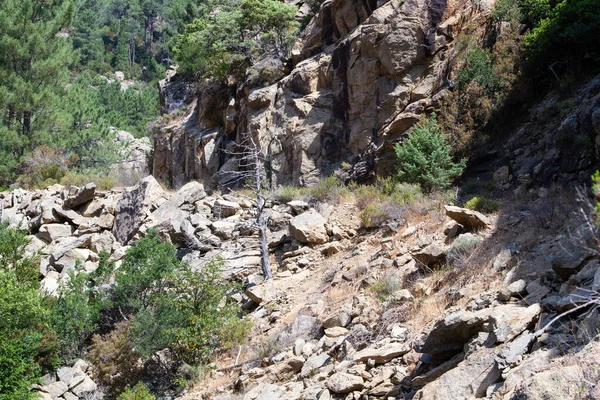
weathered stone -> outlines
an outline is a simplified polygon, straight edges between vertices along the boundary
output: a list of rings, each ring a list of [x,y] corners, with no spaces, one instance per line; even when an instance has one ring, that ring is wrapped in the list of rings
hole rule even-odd
[[[78,226],[81,225],[88,225],[88,219],[82,216],[76,212],[70,209],[66,209],[59,205],[54,205],[52,212],[65,219],[69,222],[74,224]]]
[[[95,234],[91,235],[90,242],[90,249],[98,254],[103,251],[110,253],[113,246],[116,241],[116,239],[111,232],[107,231],[103,231],[103,232],[99,234]]]
[[[110,230],[112,229],[114,225],[115,217],[111,214],[108,212],[102,212],[96,223],[99,227],[106,230]]]
[[[536,340],[535,334],[527,331],[524,332],[500,351],[495,360],[497,365],[500,370],[503,370],[516,364],[520,361],[522,356],[528,352],[531,345]]]
[[[320,368],[327,364],[331,362],[330,356],[325,353],[322,353],[318,355],[313,355],[309,357],[303,365],[302,370],[301,368],[300,376],[305,378],[310,376],[316,371]]]
[[[67,224],[47,224],[40,227],[39,233],[39,237],[51,243],[55,241],[60,238],[71,236],[75,232],[75,228],[71,225]]]
[[[460,224],[464,227],[468,229],[475,230],[485,229],[491,227],[492,224],[488,217],[476,211],[458,207],[446,205],[444,207],[448,216]]]
[[[63,395],[68,389],[68,384],[67,386],[64,382],[58,381],[46,386],[44,386],[43,390],[49,394],[53,398],[51,399],[56,399]]]
[[[341,327],[333,327],[331,328],[325,329],[325,335],[329,337],[335,338],[336,337],[345,336],[349,334],[349,333],[348,329]]]
[[[256,386],[243,396],[243,400],[281,400],[286,392],[286,389],[283,387],[268,383],[264,383]]]
[[[294,215],[298,215],[306,211],[310,208],[310,206],[307,202],[299,200],[294,200],[287,203],[287,204],[292,210],[294,214]]]
[[[386,363],[395,358],[403,355],[409,352],[411,349],[410,347],[404,344],[391,343],[379,348],[370,348],[364,349],[354,354],[353,359],[356,362],[367,362],[372,359],[376,364]]]
[[[223,200],[216,200],[213,206],[213,215],[218,218],[226,218],[234,215],[241,210],[240,205],[236,202],[229,201]]]
[[[317,244],[327,243],[328,239],[327,231],[325,227],[326,222],[325,218],[315,211],[315,210],[306,212],[295,217],[290,221],[289,230],[291,235],[297,240],[302,243]]]
[[[84,395],[88,393],[92,393],[96,391],[97,390],[97,386],[95,382],[90,378],[86,376],[85,377],[80,383],[75,386],[70,388],[70,391],[77,396],[81,398]]]
[[[229,239],[233,237],[234,231],[237,223],[227,221],[223,221],[219,220],[212,223],[213,233],[217,236],[223,239]]]
[[[341,394],[356,391],[363,389],[364,385],[363,379],[359,376],[354,375],[346,373],[336,373],[327,379],[326,384],[327,388],[333,392]]]
[[[96,190],[96,186],[95,183],[87,183],[84,187],[80,188],[71,188],[69,195],[64,202],[64,206],[68,208],[73,209],[77,207],[94,199],[94,195]]]
[[[468,356],[454,368],[443,374],[419,390],[414,397],[415,400],[427,400],[431,399],[442,400],[470,399],[475,398],[484,397],[489,386],[498,380],[501,376],[500,371],[495,364],[495,355],[497,350],[494,348],[481,347]]]
[[[483,330],[484,324],[489,322],[496,342],[503,343],[511,340],[533,324],[542,310],[538,303],[528,307],[521,307],[517,305],[507,304],[472,312],[461,311],[450,315],[436,322],[429,332],[423,333],[415,343],[415,348],[418,352],[427,353],[436,358],[447,359],[462,351],[464,344],[479,332]]]
[[[432,244],[412,254],[414,259],[423,265],[430,267],[438,267],[446,263],[446,255],[447,249],[440,245],[436,244]]]
[[[150,212],[153,203],[164,195],[164,191],[153,176],[148,176],[140,181],[134,188],[125,189],[116,207],[114,224],[112,232],[115,238],[123,244],[127,243],[137,231]]]

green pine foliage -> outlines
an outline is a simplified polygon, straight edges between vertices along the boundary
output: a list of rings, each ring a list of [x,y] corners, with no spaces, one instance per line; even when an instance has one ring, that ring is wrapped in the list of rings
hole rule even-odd
[[[254,0],[230,1],[214,0],[203,4],[199,11],[199,16],[187,26],[184,34],[180,36],[174,50],[176,58],[183,69],[192,72],[201,71],[207,76],[222,79],[229,74],[246,70],[244,66],[266,55],[285,57],[288,53],[299,25],[294,19],[297,8],[293,5],[274,0]]]
[[[74,5],[72,0],[57,0],[49,3],[30,0],[0,0],[0,175],[2,183],[13,181],[16,175],[16,168],[27,151],[44,142],[47,125],[52,124],[54,115],[52,111],[60,98],[69,77],[68,65],[71,59],[71,40],[64,34],[71,21]]]
[[[419,184],[425,192],[430,192],[435,189],[449,187],[453,179],[462,172],[466,165],[466,159],[454,162],[452,158],[452,147],[449,143],[444,133],[438,125],[434,115],[427,120],[419,122],[412,128],[403,142],[394,146],[398,162],[398,179],[403,182]]]

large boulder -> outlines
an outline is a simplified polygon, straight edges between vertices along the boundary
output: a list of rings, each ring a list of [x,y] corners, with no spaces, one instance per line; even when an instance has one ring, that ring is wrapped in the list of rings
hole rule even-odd
[[[56,241],[57,239],[70,236],[74,233],[75,229],[72,225],[66,224],[55,224],[50,224],[42,225],[39,230],[39,236],[44,240],[50,243]]]
[[[89,183],[82,188],[72,187],[70,190],[67,198],[65,199],[64,204],[65,207],[73,209],[94,199],[96,188],[95,183]]]
[[[213,215],[218,218],[226,218],[234,215],[241,209],[240,205],[236,202],[224,200],[218,199],[220,200],[215,201],[213,208]]]
[[[416,393],[414,400],[427,400],[431,399],[442,400],[471,399],[476,398],[485,397],[487,388],[500,378],[501,372],[495,364],[496,348],[481,347],[472,353],[456,367],[450,370],[426,385]]]
[[[494,343],[505,343],[515,338],[534,323],[541,312],[540,304],[535,304],[528,307],[523,307],[512,304],[507,304],[472,312],[462,311],[451,314],[444,318],[437,321],[429,331],[422,334],[415,343],[415,350],[421,353],[426,353],[435,358],[442,359],[448,359],[462,351],[465,344],[479,332],[483,331],[485,326],[489,326],[494,336]]]
[[[355,391],[363,389],[364,385],[363,379],[359,376],[346,373],[336,373],[327,379],[326,384],[327,388],[332,392],[341,394],[345,393],[349,393]]]
[[[153,204],[165,194],[162,188],[153,176],[148,176],[140,181],[137,186],[125,190],[119,202],[117,203],[114,224],[112,232],[117,240],[123,244],[127,243],[134,235],[137,231],[150,212]]]
[[[490,228],[492,225],[490,219],[481,213],[476,211],[454,206],[446,205],[444,207],[448,216],[460,224],[464,227],[470,230],[478,230]]]
[[[176,193],[172,196],[150,215],[144,223],[143,232],[149,229],[156,229],[160,234],[169,239],[174,243],[183,243],[186,239],[185,230],[186,222],[191,214],[187,211],[194,209],[194,203],[206,197],[206,193],[202,184],[194,181],[186,184]]]
[[[327,231],[325,225],[327,221],[324,217],[314,210],[310,210],[295,217],[290,221],[289,230],[291,235],[297,240],[302,243],[315,244],[322,244],[328,241]]]

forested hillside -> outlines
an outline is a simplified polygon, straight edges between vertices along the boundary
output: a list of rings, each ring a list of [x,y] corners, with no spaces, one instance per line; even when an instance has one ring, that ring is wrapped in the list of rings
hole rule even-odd
[[[491,399],[600,398],[600,247],[600,0],[0,0],[0,400],[144,400],[169,399],[264,400]]]
[[[108,127],[129,131],[137,136],[147,135],[149,122],[157,118],[159,110],[156,83],[170,63],[170,46],[185,23],[191,21],[197,8],[191,0],[171,1],[122,1],[116,0],[96,1],[62,0],[57,1],[3,0],[0,4],[0,82],[0,185],[14,184],[21,176],[31,174],[31,165],[35,166],[39,182],[25,182],[29,184],[49,183],[48,179],[59,180],[66,167],[82,171],[91,169],[102,170],[115,158],[114,140]],[[53,153],[53,160],[37,160],[35,150],[41,148],[44,153]],[[124,74],[115,79],[115,71],[120,71]]]

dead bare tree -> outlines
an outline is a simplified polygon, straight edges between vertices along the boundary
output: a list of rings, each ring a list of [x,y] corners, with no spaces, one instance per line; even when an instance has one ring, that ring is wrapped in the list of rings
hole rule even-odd
[[[243,140],[237,145],[237,149],[233,151],[223,150],[226,154],[237,159],[238,163],[238,170],[234,171],[225,171],[219,174],[228,179],[227,185],[245,185],[251,188],[253,194],[253,198],[247,197],[256,205],[256,214],[255,225],[258,231],[258,238],[261,257],[261,268],[265,280],[271,279],[272,277],[267,240],[267,219],[264,211],[266,203],[263,193],[263,187],[266,177],[264,166],[264,153],[258,142],[248,133],[242,135]]]

